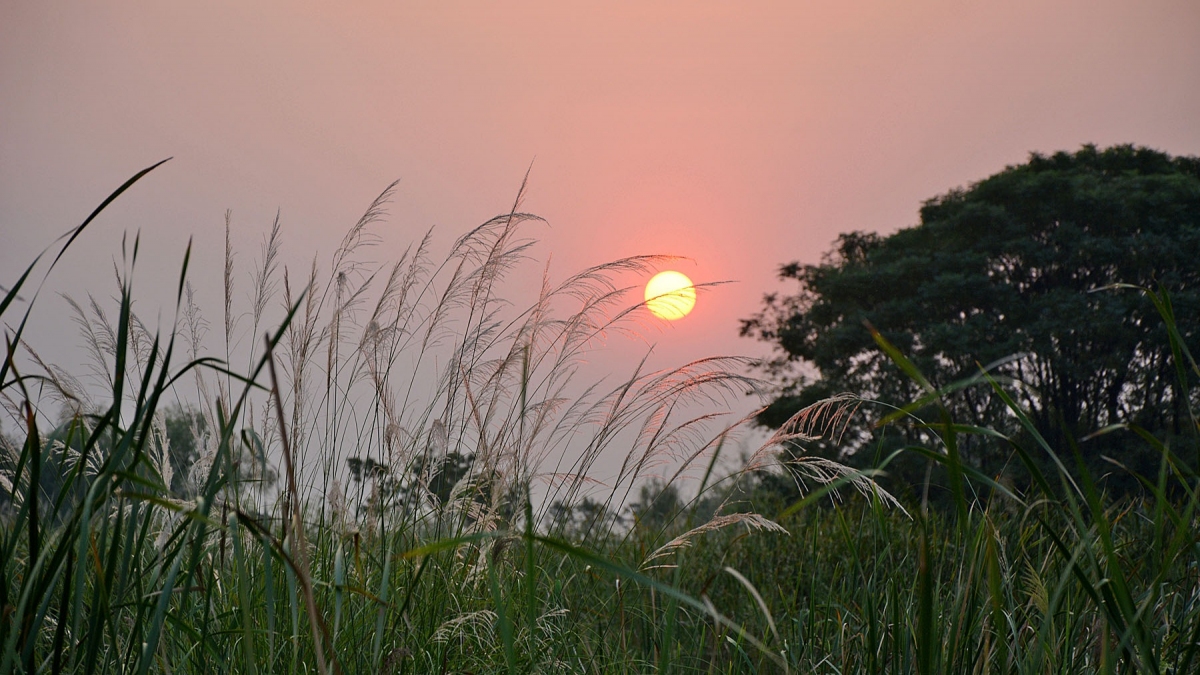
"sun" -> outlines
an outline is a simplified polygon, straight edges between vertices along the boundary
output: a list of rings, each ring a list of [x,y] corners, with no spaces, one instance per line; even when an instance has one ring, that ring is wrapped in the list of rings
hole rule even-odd
[[[696,291],[692,281],[682,273],[675,271],[664,271],[651,278],[645,289],[645,299],[647,308],[658,317],[668,320],[676,320],[684,317],[693,309],[696,299]]]

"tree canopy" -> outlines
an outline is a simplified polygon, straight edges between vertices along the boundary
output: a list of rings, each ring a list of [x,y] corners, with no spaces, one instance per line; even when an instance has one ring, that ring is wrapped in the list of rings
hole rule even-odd
[[[1200,334],[1200,160],[1126,145],[1101,150],[1089,145],[1074,153],[1037,154],[965,189],[959,188],[923,203],[919,224],[885,236],[864,232],[843,233],[819,264],[789,263],[780,268],[780,278],[798,284],[793,295],[769,294],[760,312],[742,322],[742,333],[775,344],[776,356],[763,365],[781,388],[760,422],[776,427],[804,407],[841,391],[900,405],[918,396],[916,386],[875,346],[867,322],[898,347],[938,386],[978,373],[981,365],[997,364],[991,372],[1020,384],[1013,388],[1041,431],[1059,440],[1077,439],[1110,423],[1131,422],[1164,436],[1179,435],[1187,426],[1186,400],[1197,392],[1181,392],[1164,324],[1146,294],[1113,285],[1127,284],[1168,290],[1185,343],[1194,351]],[[1012,429],[1012,418],[984,386],[959,393],[951,403],[959,421]],[[864,408],[843,446],[813,449],[862,466],[876,455],[865,452],[872,412]],[[980,465],[1004,461],[1003,450],[979,444],[966,459]]]

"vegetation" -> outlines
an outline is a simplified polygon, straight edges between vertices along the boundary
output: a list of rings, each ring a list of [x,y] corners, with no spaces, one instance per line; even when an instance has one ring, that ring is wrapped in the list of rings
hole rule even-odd
[[[5,440],[0,476],[5,501],[0,536],[0,672],[356,672],[1192,672],[1200,658],[1200,592],[1195,517],[1200,495],[1195,472],[1154,435],[1133,424],[1105,431],[1131,447],[1150,447],[1159,460],[1137,494],[1114,499],[1100,490],[1086,466],[1068,471],[1072,448],[1042,434],[1009,382],[984,374],[937,389],[882,333],[873,334],[878,350],[917,384],[911,405],[872,417],[903,429],[915,442],[862,471],[814,455],[789,458],[787,471],[771,468],[780,449],[841,436],[873,402],[848,395],[801,410],[729,476],[716,471],[737,422],[685,410],[688,400],[718,401],[754,385],[740,360],[713,359],[573,389],[574,364],[599,334],[619,328],[637,308],[623,308],[611,275],[656,263],[639,257],[579,273],[522,308],[501,302],[503,274],[526,252],[517,208],[462,237],[443,261],[431,263],[427,237],[394,265],[376,270],[359,258],[388,196],[386,191],[349,233],[324,276],[315,265],[299,285],[278,265],[279,223],[265,240],[244,314],[236,312],[233,254],[227,252],[223,357],[204,356],[206,321],[190,298],[185,254],[178,288],[179,320],[170,335],[152,335],[132,313],[134,241],[112,320],[94,301],[79,319],[107,390],[97,397],[23,346],[17,291],[36,301],[31,264],[0,303],[8,329],[0,392],[23,437]],[[949,510],[894,499],[872,480],[909,455],[943,468],[953,495]],[[1004,486],[962,460],[959,448],[978,439],[1009,448],[1032,478],[1028,491]],[[1183,391],[1200,376],[1165,291],[1141,290],[1157,309]],[[1019,432],[955,423],[957,396],[988,391],[1018,420]],[[624,462],[615,481],[596,486],[589,470],[609,448]],[[65,413],[65,423],[44,434],[38,423],[55,401]],[[175,395],[186,385],[199,408],[172,408]],[[783,502],[778,483],[795,479],[805,489]],[[81,234],[96,214],[65,236],[57,256]],[[664,464],[679,471],[650,480]]]
[[[1200,391],[1181,387],[1166,329],[1148,295],[1128,286],[1170,289],[1181,343],[1194,351],[1200,346],[1200,179],[1200,158],[1174,156],[1125,145],[1099,150],[1089,145],[1074,154],[1033,155],[1025,165],[1013,166],[970,187],[929,200],[921,210],[921,224],[886,237],[860,232],[844,233],[820,265],[788,264],[779,276],[799,283],[794,296],[768,296],[763,311],[743,323],[742,331],[768,341],[779,349],[768,370],[783,389],[761,420],[774,428],[804,407],[842,391],[896,403],[920,396],[920,387],[878,350],[866,323],[899,347],[937,387],[973,376],[983,363],[995,377],[1019,386],[1010,389],[1041,433],[1058,446],[1111,424],[1132,422],[1166,440],[1194,466],[1196,456],[1188,410]],[[1015,433],[1021,428],[1006,406],[985,388],[966,389],[948,403],[956,420]],[[806,449],[864,468],[878,461],[869,428],[885,413],[866,410],[841,444]],[[1105,436],[1079,445],[1088,465],[1097,475],[1107,472],[1101,456],[1112,455],[1139,472],[1154,473],[1159,457],[1153,450],[1135,451],[1121,440]],[[1031,476],[1013,465],[1008,449],[981,442],[962,447],[964,462],[1027,486]],[[920,462],[897,468],[905,486],[924,484]],[[1137,490],[1137,482],[1121,471],[1105,485],[1113,491]]]

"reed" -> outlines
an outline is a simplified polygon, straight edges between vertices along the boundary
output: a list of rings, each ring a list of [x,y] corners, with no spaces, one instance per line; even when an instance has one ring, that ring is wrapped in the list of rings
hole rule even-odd
[[[47,363],[22,339],[38,286],[96,216],[155,166],[134,176],[20,275],[0,304],[7,329],[0,398],[24,439],[5,439],[1,463],[0,673],[17,672],[802,672],[1191,672],[1200,646],[1196,474],[1158,440],[1134,427],[1104,429],[1158,449],[1163,461],[1139,500],[1110,501],[1072,454],[1040,438],[1006,387],[986,374],[940,390],[928,385],[902,354],[877,335],[880,348],[927,390],[884,421],[924,428],[928,444],[901,449],[946,467],[955,486],[952,511],[904,503],[881,490],[868,473],[813,458],[774,468],[779,448],[816,437],[834,438],[860,406],[880,404],[844,394],[803,412],[727,474],[718,470],[728,437],[748,421],[706,412],[758,386],[742,358],[711,358],[656,372],[641,364],[611,381],[580,383],[580,363],[606,334],[628,329],[642,311],[613,280],[664,263],[660,256],[633,257],[588,269],[555,284],[546,271],[538,297],[522,305],[506,294],[504,281],[531,254],[519,203],[461,237],[438,259],[428,232],[393,263],[377,266],[367,257],[395,186],[389,186],[350,229],[326,266],[316,259],[296,276],[281,261],[284,228],[277,217],[254,264],[243,310],[227,215],[220,344],[209,346],[209,321],[194,299],[185,252],[177,285],[175,322],[165,335],[149,329],[132,310],[138,239],[127,242],[115,311],[92,298],[71,304],[93,366],[89,381]],[[968,386],[989,388],[1025,425],[1028,441],[954,423],[939,402]],[[1007,446],[1035,479],[1036,490],[1022,495],[963,464],[955,449],[965,433]],[[1167,322],[1185,384],[1200,373],[1175,328],[1167,291],[1143,288]],[[764,471],[786,471],[806,488],[795,503],[770,503],[756,478]],[[616,457],[619,470],[606,484],[596,480],[597,464]],[[41,428],[52,406],[67,422],[51,433]],[[190,401],[195,413],[168,415],[177,400]],[[938,420],[915,419],[933,406]]]

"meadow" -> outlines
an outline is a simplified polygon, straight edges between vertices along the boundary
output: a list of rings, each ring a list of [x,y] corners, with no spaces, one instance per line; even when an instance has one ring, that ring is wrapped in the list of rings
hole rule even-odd
[[[21,433],[5,438],[0,465],[0,673],[411,673],[654,672],[983,673],[1194,672],[1200,668],[1200,571],[1197,474],[1158,439],[1128,425],[1099,430],[1154,449],[1162,460],[1136,495],[1109,496],[1069,447],[1055,447],[1040,435],[1002,383],[984,374],[938,389],[878,335],[878,347],[926,390],[919,401],[896,402],[887,423],[920,426],[929,442],[902,449],[945,472],[950,498],[942,505],[887,493],[873,481],[895,456],[868,472],[802,456],[779,467],[779,450],[807,439],[832,436],[865,401],[846,394],[805,410],[726,472],[732,437],[750,422],[710,411],[758,386],[745,359],[715,357],[656,372],[638,364],[604,382],[580,383],[581,362],[605,335],[625,329],[639,311],[612,280],[658,267],[661,257],[628,258],[543,284],[539,297],[523,305],[503,293],[503,279],[528,258],[519,205],[461,237],[446,256],[433,259],[428,233],[391,265],[364,262],[391,188],[351,227],[326,268],[315,263],[298,276],[279,266],[282,229],[276,221],[242,290],[231,246],[226,251],[223,310],[210,318],[194,302],[187,252],[181,258],[175,322],[164,334],[147,328],[134,311],[138,240],[128,239],[115,309],[93,299],[73,303],[93,372],[72,374],[45,361],[22,339],[39,286],[97,215],[153,168],[134,176],[18,277],[0,303],[7,338],[0,396]],[[955,422],[940,403],[970,385],[1004,400],[1022,429],[1020,437]],[[958,455],[959,439],[969,435],[1007,448],[1032,477],[1029,488],[1019,489],[976,471]],[[1167,291],[1145,288],[1169,328],[1179,377],[1190,383],[1200,372],[1177,332]],[[799,497],[784,499],[762,488],[767,474],[797,481]],[[616,458],[613,480],[596,481],[596,464]]]

